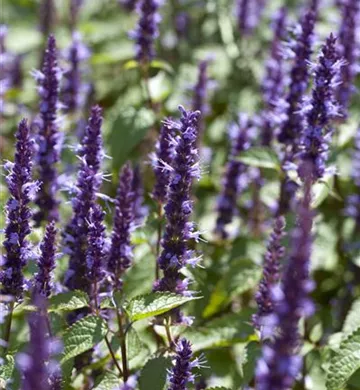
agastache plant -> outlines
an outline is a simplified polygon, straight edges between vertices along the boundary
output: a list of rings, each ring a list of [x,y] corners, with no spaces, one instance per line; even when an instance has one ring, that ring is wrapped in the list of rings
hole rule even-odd
[[[176,353],[174,361],[174,365],[169,374],[169,385],[168,390],[186,390],[189,384],[195,382],[195,376],[193,373],[193,368],[199,368],[201,364],[198,358],[193,359],[193,354],[190,342],[184,338],[178,341],[176,347]]]
[[[274,303],[272,295],[272,290],[280,281],[280,274],[281,260],[284,254],[284,248],[281,243],[281,241],[284,235],[285,221],[284,217],[281,216],[276,218],[264,258],[263,271],[262,279],[260,281],[258,290],[255,296],[258,308],[257,312],[253,317],[253,322],[256,328],[259,329],[262,335],[266,336],[266,332],[268,328],[266,325],[274,311]]]
[[[35,204],[40,208],[34,216],[34,218],[38,226],[44,221],[58,220],[59,216],[58,206],[60,201],[57,199],[58,185],[58,171],[56,166],[60,159],[60,155],[62,139],[59,131],[58,114],[59,101],[58,100],[59,90],[60,70],[57,63],[57,54],[56,41],[54,36],[50,35],[45,53],[43,67],[41,72],[37,71],[33,73],[38,83],[38,91],[40,98],[40,103],[39,107],[41,120],[39,124],[38,139],[37,164],[39,179],[41,182],[41,188],[37,195]]]
[[[103,155],[101,131],[102,119],[102,109],[98,106],[94,106],[91,111],[91,115],[89,119],[82,147],[79,152],[80,164],[76,187],[76,194],[72,200],[73,214],[71,221],[66,227],[63,234],[65,247],[70,256],[68,270],[65,276],[65,286],[72,290],[77,289],[88,291],[90,287],[88,278],[86,276],[86,269],[87,238],[89,227],[90,213],[96,202],[97,193],[100,188],[102,180],[102,174],[100,167]]]
[[[139,0],[136,6],[139,19],[136,29],[131,33],[131,37],[136,41],[136,58],[139,63],[146,64],[150,62],[155,56],[155,52],[154,43],[159,34],[158,25],[161,19],[158,10],[163,0]]]
[[[16,146],[15,159],[14,163],[6,162],[5,167],[9,172],[6,179],[10,197],[5,207],[6,216],[5,239],[3,243],[5,251],[2,261],[2,267],[0,273],[0,292],[5,295],[9,295],[16,299],[21,299],[23,296],[25,281],[23,271],[31,254],[30,247],[27,237],[31,231],[31,227],[30,222],[32,215],[29,205],[38,189],[38,183],[32,181],[32,164],[34,142],[31,138],[27,122],[24,118],[19,124],[16,136],[17,141]]]
[[[135,198],[132,186],[133,180],[133,171],[129,163],[123,167],[119,176],[119,181],[115,204],[115,212],[113,224],[113,230],[111,238],[111,245],[109,250],[108,263],[108,270],[111,276],[111,280],[113,287],[117,290],[122,290],[122,277],[124,273],[131,265],[133,257],[133,250],[130,239],[131,232],[134,226],[134,202]]]
[[[302,149],[300,153],[301,160],[305,162],[310,162],[313,168],[312,177],[313,182],[323,177],[326,170],[326,162],[328,158],[329,145],[333,131],[331,123],[334,119],[340,116],[339,107],[335,98],[335,88],[339,81],[339,72],[344,63],[338,56],[336,45],[336,39],[331,33],[322,48],[317,64],[313,66],[315,77],[315,84],[310,102],[305,102],[304,106],[302,110],[305,114],[305,119],[302,143]],[[302,163],[299,169],[300,178],[304,175],[301,171]]]
[[[194,251],[190,250],[188,246],[189,239],[198,239],[198,234],[194,229],[194,223],[189,220],[193,209],[191,197],[191,191],[193,180],[199,178],[200,172],[198,158],[198,151],[196,146],[198,133],[198,122],[200,115],[200,111],[186,111],[182,106],[178,106],[181,113],[180,124],[173,123],[172,126],[178,128],[179,134],[175,139],[176,144],[168,193],[167,202],[165,208],[166,225],[162,243],[162,251],[158,259],[159,268],[163,271],[163,277],[155,282],[154,287],[154,291],[168,291],[183,295],[192,295],[188,288],[188,280],[184,279],[180,272],[182,268],[188,264],[195,266],[199,259],[194,255]],[[179,312],[174,321],[183,321]]]
[[[265,0],[237,0],[236,7],[237,7],[236,11],[237,15],[238,28],[242,35],[246,36],[251,34],[258,23],[260,19],[262,11],[264,7]]]
[[[73,33],[76,29],[78,22],[79,14],[82,6],[84,2],[84,0],[70,0],[70,28]]]
[[[42,242],[40,245],[40,251],[41,251],[39,259],[37,261],[38,272],[35,276],[35,285],[34,287],[37,294],[47,297],[51,295],[53,287],[53,276],[52,274],[56,266],[56,238],[57,230],[55,226],[55,222],[53,221],[46,226],[44,237]]]
[[[47,37],[50,33],[54,27],[55,23],[56,15],[56,9],[54,0],[41,0],[39,10],[40,27],[39,25],[40,30],[43,34],[44,37]]]
[[[243,151],[247,150],[250,146],[250,137],[253,125],[247,115],[243,114],[239,116],[239,123],[235,123],[230,126],[229,133],[231,145],[231,149],[222,182],[222,189],[217,201],[217,208],[218,216],[216,222],[215,233],[223,238],[227,238],[226,225],[230,224],[237,213],[237,199],[242,190],[247,186],[248,180],[246,173],[247,169],[246,165],[237,160],[238,155]]]
[[[314,312],[314,307],[309,295],[313,288],[313,282],[310,278],[309,271],[312,246],[312,236],[311,232],[314,213],[311,209],[311,193],[312,179],[311,175],[312,169],[311,164],[304,164],[303,169],[305,174],[304,181],[304,195],[297,208],[297,225],[294,230],[292,238],[292,251],[283,275],[281,287],[277,286],[271,290],[274,301],[273,331],[270,333],[275,334],[275,339],[263,344],[262,349],[262,355],[257,365],[256,374],[257,390],[288,390],[292,387],[302,368],[302,357],[300,353],[302,342],[299,330],[299,322],[301,318],[310,316]]]
[[[134,197],[134,220],[135,226],[140,226],[143,222],[146,216],[147,212],[147,208],[144,204],[144,190],[140,165],[136,165],[133,170],[132,190]]]
[[[340,29],[338,36],[339,42],[339,54],[346,60],[347,64],[341,68],[341,83],[338,87],[337,92],[337,98],[339,102],[342,114],[345,119],[348,114],[347,110],[350,103],[351,97],[354,93],[356,89],[353,83],[356,75],[360,70],[359,57],[360,59],[360,41],[359,37],[360,31],[360,2],[357,0],[344,0],[341,5],[342,15],[342,19]]]

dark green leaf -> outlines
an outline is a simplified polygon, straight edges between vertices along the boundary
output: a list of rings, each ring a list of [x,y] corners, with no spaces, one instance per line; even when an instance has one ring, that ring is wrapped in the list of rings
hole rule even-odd
[[[139,379],[139,386],[140,390],[163,390],[166,382],[167,375],[167,371],[171,366],[171,358],[159,357],[149,360],[141,371]]]

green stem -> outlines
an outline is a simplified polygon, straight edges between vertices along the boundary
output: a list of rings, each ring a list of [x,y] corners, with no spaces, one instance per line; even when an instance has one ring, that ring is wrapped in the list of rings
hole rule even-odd
[[[169,344],[170,349],[173,349],[174,345],[174,342],[171,333],[171,328],[169,318],[167,318],[165,324],[165,328],[167,337]]]
[[[156,256],[155,275],[156,280],[158,280],[160,276],[160,271],[158,261],[157,261],[160,254],[160,247],[162,235],[162,205],[159,201],[158,206],[158,224],[157,237],[156,252]]]
[[[113,351],[110,343],[107,336],[105,336],[105,341],[109,350],[111,356],[113,361],[121,376],[123,376],[123,372],[117,361],[116,357]]]
[[[116,313],[117,313],[118,324],[119,328],[119,334],[121,341],[121,346],[120,344],[122,359],[122,364],[123,378],[124,382],[126,382],[129,376],[127,360],[126,340],[126,336],[124,332],[123,325],[123,318],[118,309],[117,309]]]
[[[2,350],[1,356],[5,357],[8,350],[8,347],[10,338],[12,321],[14,306],[15,301],[11,301],[13,302],[10,302],[9,311],[7,318],[4,324],[2,340],[5,342],[5,345],[1,348]]]

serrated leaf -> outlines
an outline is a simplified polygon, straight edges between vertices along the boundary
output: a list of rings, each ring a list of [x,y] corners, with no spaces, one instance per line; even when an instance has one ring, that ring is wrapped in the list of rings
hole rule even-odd
[[[360,327],[339,345],[340,346],[330,361],[330,365],[327,377],[326,386],[328,390],[338,390],[343,389],[351,375],[360,368]]]
[[[194,352],[200,351],[217,347],[224,347],[232,345],[239,342],[243,342],[249,340],[253,334],[253,328],[251,324],[251,316],[253,311],[249,310],[245,310],[239,314],[230,314],[208,322],[204,326],[198,327],[193,327],[189,328],[183,333],[183,337],[189,340],[192,344],[192,348]]]
[[[281,164],[276,152],[269,148],[263,147],[254,147],[242,152],[241,152],[237,159],[247,165],[255,167],[273,169],[277,171],[281,171]]]
[[[0,389],[1,387],[1,382],[2,382],[6,383],[12,376],[13,371],[15,366],[15,361],[13,356],[11,355],[6,355],[4,359],[4,361],[0,366]]]
[[[184,296],[172,293],[155,292],[145,295],[137,296],[130,300],[128,304],[125,309],[131,321],[135,321],[150,317],[159,315],[167,312],[185,303],[196,299],[200,299],[202,297],[194,297]]]
[[[124,108],[121,108],[116,111],[114,117],[109,120],[110,124],[110,133],[109,137],[110,153],[113,157],[113,164],[114,168],[118,168],[127,160],[130,153],[143,139],[155,121],[155,116],[152,110],[145,108],[136,109],[133,107],[128,107]]]
[[[76,290],[77,291],[72,291],[58,294],[50,298],[49,303],[48,312],[53,312],[72,311],[89,306],[89,299],[86,293]]]
[[[346,317],[343,327],[342,332],[343,338],[345,338],[359,328],[360,322],[360,298],[356,300],[355,300],[352,305]]]
[[[166,382],[167,375],[167,371],[171,366],[171,358],[159,357],[150,360],[146,363],[144,367],[141,371],[139,379],[139,386],[140,390],[163,390]]]
[[[119,386],[122,382],[117,375],[111,372],[106,372],[98,378],[95,383],[95,385],[92,390],[113,390]]]
[[[252,262],[248,260],[231,264],[228,270],[222,278],[220,279],[212,293],[208,304],[203,313],[203,317],[209,317],[217,313],[229,304],[233,298],[245,292],[246,291],[255,287],[260,279],[262,271],[260,267],[256,265]]]
[[[61,361],[63,363],[72,358],[92,348],[104,338],[108,330],[106,322],[100,317],[91,315],[85,317],[78,321],[65,331],[64,335],[63,335],[64,351]]]

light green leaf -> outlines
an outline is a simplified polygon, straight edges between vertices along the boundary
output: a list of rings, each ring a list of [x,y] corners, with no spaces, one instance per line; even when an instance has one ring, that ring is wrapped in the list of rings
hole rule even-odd
[[[360,324],[360,298],[356,300],[355,300],[352,305],[346,317],[343,327],[342,332],[343,338],[347,338],[346,337],[351,334],[359,328]]]
[[[89,299],[86,293],[77,290],[58,294],[50,298],[49,303],[48,312],[52,312],[71,311],[89,306]]]
[[[202,297],[194,297],[184,296],[172,293],[155,292],[145,295],[137,296],[130,300],[129,304],[125,308],[126,311],[131,321],[135,321],[154,316],[160,315],[185,303],[196,299],[200,299]]]
[[[209,317],[221,310],[229,304],[233,298],[255,287],[258,283],[260,279],[262,271],[260,267],[248,260],[242,260],[231,265],[225,275],[220,279],[212,293],[208,304],[203,313],[203,317]]]
[[[0,366],[0,388],[5,388],[6,383],[12,376],[13,371],[15,366],[15,361],[13,356],[11,355],[6,355],[4,359],[4,361]]]
[[[141,371],[139,379],[139,386],[140,390],[163,390],[166,382],[167,374],[167,370],[171,368],[171,358],[159,357],[149,360]]]
[[[166,71],[169,73],[174,73],[174,70],[170,64],[171,63],[166,62],[162,60],[154,60],[150,62],[150,67],[156,69],[161,69]]]
[[[263,147],[254,147],[240,153],[237,159],[247,165],[262,168],[275,169],[273,170],[280,171],[281,169],[281,164],[276,152],[269,148]]]
[[[172,83],[171,83],[170,79],[166,74],[165,72],[161,71],[159,72],[158,72],[156,76],[152,77],[149,81],[149,87],[150,93],[152,100],[156,102],[160,102],[164,100],[168,97],[171,92]]]
[[[340,390],[344,388],[348,380],[355,371],[360,368],[360,327],[340,344],[340,348],[335,353],[330,362],[329,372],[328,372],[326,384],[328,390]]]
[[[101,317],[89,315],[78,321],[65,331],[64,335],[63,335],[64,351],[61,361],[63,363],[72,358],[90,349],[102,340],[105,336],[108,330],[106,322]]]
[[[134,69],[139,67],[139,62],[133,59],[132,59],[128,61],[123,65],[123,66],[125,70],[127,70]]]
[[[314,185],[312,189],[313,196],[312,201],[312,205],[311,203],[312,208],[317,208],[328,196],[331,192],[334,185],[334,176],[332,175],[327,175],[320,181],[315,184]]]
[[[95,385],[92,390],[112,390],[118,387],[122,382],[117,375],[111,372],[105,372],[104,374],[100,376],[100,378],[96,380]]]
[[[138,110],[133,107],[125,107],[127,108],[118,107],[114,118],[109,118],[110,126],[110,130],[109,141],[111,156],[113,156],[113,164],[114,168],[119,168],[127,160],[130,153],[143,139],[156,120],[154,114],[151,109],[143,108]]]

